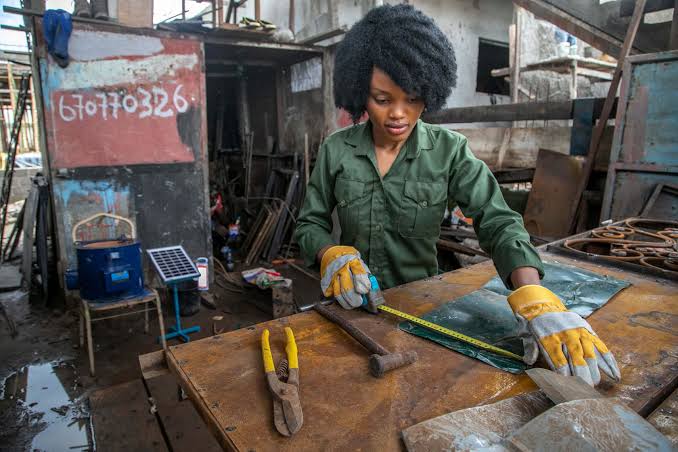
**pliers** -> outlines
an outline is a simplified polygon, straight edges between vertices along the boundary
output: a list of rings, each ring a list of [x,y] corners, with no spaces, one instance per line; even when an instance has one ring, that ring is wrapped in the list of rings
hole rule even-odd
[[[299,395],[299,369],[296,342],[291,328],[285,326],[287,360],[283,359],[279,364],[279,368],[277,373],[274,365],[269,342],[269,329],[264,330],[261,337],[262,354],[264,367],[269,388],[273,396],[273,402],[274,424],[279,433],[285,436],[290,436],[299,431],[303,423],[303,415]]]

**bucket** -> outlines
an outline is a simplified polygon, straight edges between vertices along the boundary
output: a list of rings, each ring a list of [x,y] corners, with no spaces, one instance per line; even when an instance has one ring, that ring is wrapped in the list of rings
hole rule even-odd
[[[78,280],[81,297],[87,300],[111,301],[139,296],[143,293],[143,276],[141,268],[141,251],[139,242],[132,240],[109,240],[77,244]]]
[[[113,301],[140,296],[144,293],[144,287],[140,243],[135,239],[136,235],[135,227],[131,221],[123,217],[106,213],[99,213],[79,222],[72,228],[72,239],[76,249],[78,267],[77,272],[77,282],[82,299],[102,302]],[[92,223],[100,222],[105,218],[127,224],[130,230],[129,238],[110,239],[88,240],[78,239],[78,229]],[[70,287],[74,287],[74,274],[72,269],[66,277]]]

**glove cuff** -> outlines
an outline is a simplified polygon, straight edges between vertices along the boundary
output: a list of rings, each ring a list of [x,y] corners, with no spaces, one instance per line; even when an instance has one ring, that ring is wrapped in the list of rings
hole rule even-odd
[[[325,271],[329,264],[333,261],[338,257],[349,254],[357,256],[359,259],[360,254],[356,248],[349,246],[343,246],[339,245],[330,247],[322,256],[320,270],[321,268],[321,275],[325,275]]]
[[[508,301],[514,313],[521,316],[529,321],[540,315],[550,312],[565,312],[567,309],[556,295],[548,289],[542,286],[536,285],[525,285],[516,290],[508,297]]]

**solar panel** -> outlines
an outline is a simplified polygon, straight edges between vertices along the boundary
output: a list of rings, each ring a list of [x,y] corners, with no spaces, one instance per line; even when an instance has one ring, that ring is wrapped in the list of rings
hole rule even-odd
[[[157,272],[165,284],[181,280],[200,277],[200,275],[198,271],[182,246],[173,246],[146,250],[155,267]]]

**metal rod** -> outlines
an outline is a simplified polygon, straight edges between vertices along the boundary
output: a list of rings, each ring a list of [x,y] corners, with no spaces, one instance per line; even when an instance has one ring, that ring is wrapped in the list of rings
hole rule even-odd
[[[9,6],[3,6],[3,11],[6,13],[31,16],[38,17],[43,17],[45,12],[35,10],[18,8]],[[110,21],[93,19],[72,15],[70,19],[74,22],[78,22],[100,24],[106,24],[111,25],[112,23]]]

